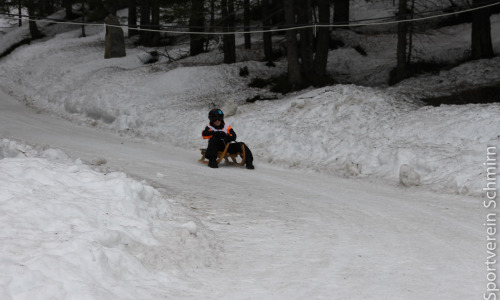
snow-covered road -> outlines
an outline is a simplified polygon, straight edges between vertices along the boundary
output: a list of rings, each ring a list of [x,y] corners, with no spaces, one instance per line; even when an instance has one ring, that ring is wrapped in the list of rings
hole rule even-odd
[[[198,163],[199,154],[170,146],[120,136],[92,128],[82,127],[61,119],[31,110],[0,90],[0,137],[58,148],[70,155],[88,162],[105,160],[108,169],[122,171],[136,178],[142,179],[176,199],[186,212],[198,220],[201,231],[210,231],[220,248],[216,262],[179,275],[189,284],[178,288],[177,298],[192,299],[478,299],[485,291],[486,282],[484,262],[486,258],[485,213],[481,199],[454,195],[432,193],[419,188],[406,188],[384,185],[364,179],[344,179],[316,173],[278,168],[257,161],[255,171],[234,167],[224,167],[214,170]]]

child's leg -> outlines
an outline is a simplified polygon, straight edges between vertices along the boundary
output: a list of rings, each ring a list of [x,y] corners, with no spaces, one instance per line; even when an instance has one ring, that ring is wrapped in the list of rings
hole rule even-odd
[[[211,138],[208,143],[208,144],[205,157],[209,160],[216,160],[218,156],[218,152],[224,150],[225,146],[224,141],[220,139]]]
[[[252,169],[254,168],[253,163],[253,156],[251,151],[243,142],[243,144],[245,148],[246,158],[246,162],[245,162],[247,169]]]
[[[252,153],[248,147],[242,142],[239,142],[235,143],[231,143],[228,149],[228,152],[234,154],[232,153],[237,153],[242,151],[242,146],[245,147],[245,163],[248,165],[252,165],[253,161],[253,157]]]

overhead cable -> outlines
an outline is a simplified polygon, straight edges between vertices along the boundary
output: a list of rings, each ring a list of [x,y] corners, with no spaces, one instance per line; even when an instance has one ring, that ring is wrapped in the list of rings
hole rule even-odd
[[[220,31],[216,32],[212,31],[195,31],[155,29],[142,28],[129,25],[117,25],[102,23],[93,23],[66,21],[62,21],[47,19],[31,18],[27,16],[18,17],[18,15],[1,13],[0,14],[10,19],[18,20],[20,19],[30,21],[49,23],[93,26],[102,26],[124,28],[138,31],[155,32],[177,34],[215,35],[246,34],[250,34],[274,32],[279,32],[312,28],[338,28],[359,27],[374,26],[391,25],[401,23],[407,23],[416,22],[465,13],[500,5],[500,2],[496,2],[478,7],[458,11],[423,17],[414,17],[410,19],[391,20],[376,22],[371,22],[363,23],[364,20],[360,20],[352,21],[348,24],[309,24],[290,26],[280,25],[281,28],[264,29],[245,31]],[[383,20],[388,18],[379,18]],[[187,28],[188,26],[178,28]]]

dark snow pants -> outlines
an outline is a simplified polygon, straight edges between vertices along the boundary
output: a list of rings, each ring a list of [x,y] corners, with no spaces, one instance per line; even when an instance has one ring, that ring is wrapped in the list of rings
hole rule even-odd
[[[207,148],[205,157],[210,160],[217,159],[217,155],[219,151],[224,151],[226,144],[223,139],[215,138],[211,138],[208,143],[208,147]],[[245,147],[245,158],[246,156],[245,163],[251,164],[253,161],[253,157],[252,153],[248,147],[242,142],[229,143],[228,152],[232,154],[242,152],[242,147]]]

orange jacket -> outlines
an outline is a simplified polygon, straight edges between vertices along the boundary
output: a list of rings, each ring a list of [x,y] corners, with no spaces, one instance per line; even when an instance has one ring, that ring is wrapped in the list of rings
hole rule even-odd
[[[219,127],[221,128],[218,128],[214,127],[210,122],[209,125],[202,131],[202,135],[203,139],[209,139],[215,136],[223,139],[227,142],[235,141],[236,139],[236,134],[229,124],[222,123]]]

